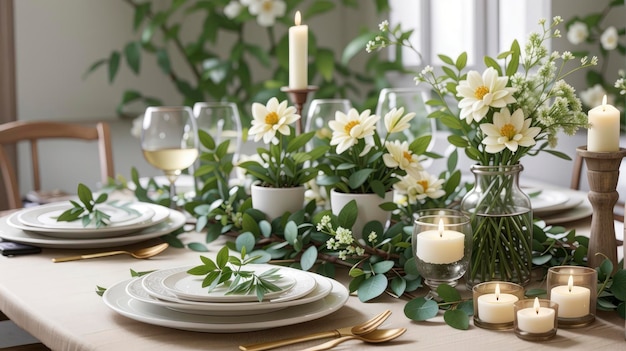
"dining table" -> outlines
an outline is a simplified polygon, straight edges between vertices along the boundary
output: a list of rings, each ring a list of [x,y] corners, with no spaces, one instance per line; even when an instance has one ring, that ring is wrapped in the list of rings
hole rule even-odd
[[[590,325],[573,329],[559,328],[555,337],[545,341],[529,341],[518,338],[512,330],[489,330],[475,326],[471,320],[467,330],[455,329],[445,323],[442,310],[436,317],[420,322],[409,319],[403,311],[409,299],[385,294],[363,303],[354,292],[350,294],[346,303],[335,311],[322,317],[299,321],[295,324],[242,332],[212,332],[190,331],[150,324],[123,316],[107,306],[97,291],[108,288],[122,281],[132,279],[131,272],[144,272],[199,264],[199,255],[214,257],[231,237],[223,236],[207,245],[208,252],[199,252],[185,248],[170,247],[161,253],[148,259],[136,259],[128,255],[121,255],[57,263],[53,262],[53,258],[104,251],[107,249],[44,247],[41,253],[8,257],[0,256],[0,310],[16,324],[53,350],[238,350],[240,345],[271,341],[354,325],[362,322],[385,310],[393,312],[380,328],[407,328],[406,333],[391,341],[379,344],[370,344],[357,340],[351,340],[333,348],[337,350],[369,349],[392,350],[444,350],[479,349],[492,350],[567,349],[588,350],[599,349],[612,350],[625,349],[625,321],[614,311],[597,311],[596,320]],[[567,228],[576,230],[578,235],[589,235],[591,219],[587,217],[560,224]],[[203,242],[206,234],[195,231],[193,225],[185,225],[189,230],[178,236],[184,243]],[[122,246],[121,249],[131,251],[161,242],[162,238],[158,237]],[[275,350],[301,350],[328,340],[324,339],[280,347]],[[335,280],[347,286],[350,280],[347,269],[337,269]],[[617,237],[623,241],[623,223],[616,222]],[[471,297],[471,293],[462,282],[458,287],[464,297]],[[539,278],[527,287],[545,288],[545,282]],[[619,258],[623,258],[623,246],[618,246]],[[428,291],[421,287],[417,294],[425,295]]]

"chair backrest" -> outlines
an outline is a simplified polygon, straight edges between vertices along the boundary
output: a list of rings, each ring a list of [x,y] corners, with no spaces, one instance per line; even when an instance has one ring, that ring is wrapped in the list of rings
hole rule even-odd
[[[10,209],[23,207],[16,172],[10,161],[4,146],[16,144],[23,141],[30,142],[33,176],[33,190],[37,191],[41,190],[41,180],[39,166],[39,156],[37,142],[42,139],[71,139],[91,141],[97,141],[98,144],[102,183],[106,183],[109,177],[114,177],[114,172],[111,141],[110,130],[108,124],[101,122],[94,126],[90,126],[72,123],[41,121],[17,121],[0,124],[0,168],[7,196]]]

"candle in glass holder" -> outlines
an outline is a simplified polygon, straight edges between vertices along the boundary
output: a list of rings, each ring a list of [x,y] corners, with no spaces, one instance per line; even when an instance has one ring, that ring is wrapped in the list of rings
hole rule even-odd
[[[496,284],[494,293],[488,294],[484,294],[478,297],[478,310],[480,315],[480,319],[485,322],[494,324],[503,323],[511,323],[514,319],[514,311],[513,304],[520,299],[516,295],[510,294],[500,292],[500,283]]]
[[[561,285],[552,288],[550,298],[554,302],[558,303],[560,307],[559,312],[559,317],[568,318],[576,318],[588,315],[590,308],[590,289],[583,287],[573,285],[573,276],[570,275],[567,285]]]
[[[548,299],[558,304],[558,319],[560,328],[573,328],[582,327],[590,324],[595,321],[597,294],[597,271],[591,267],[573,266],[557,266],[548,268],[547,283],[547,291]]]
[[[524,308],[517,311],[517,325],[520,330],[531,333],[545,333],[551,331],[555,326],[555,312],[553,308],[541,307],[538,297],[534,299],[533,307]]]
[[[447,264],[459,261],[464,257],[464,246],[465,234],[452,230],[444,230],[444,226],[443,219],[439,219],[438,230],[429,230],[419,233],[416,237],[417,241],[416,252],[416,256],[424,262],[436,264]]]
[[[619,151],[620,125],[620,111],[612,105],[607,104],[606,94],[603,98],[602,105],[595,107],[588,112],[588,121],[590,125],[588,131],[587,150],[594,152],[612,152]]]
[[[299,11],[297,11],[294,18],[295,26],[289,27],[289,88],[294,89],[306,89],[308,85],[308,26],[301,24],[301,15]]]

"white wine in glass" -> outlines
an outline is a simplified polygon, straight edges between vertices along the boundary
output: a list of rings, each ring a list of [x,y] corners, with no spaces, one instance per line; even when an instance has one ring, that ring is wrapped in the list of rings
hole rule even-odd
[[[193,164],[199,155],[197,129],[191,108],[184,106],[160,106],[158,107],[148,107],[145,112],[142,125],[142,137],[141,142],[144,158],[153,166],[163,171],[170,183],[170,196],[172,207],[174,207],[176,194],[175,183],[179,175]]]

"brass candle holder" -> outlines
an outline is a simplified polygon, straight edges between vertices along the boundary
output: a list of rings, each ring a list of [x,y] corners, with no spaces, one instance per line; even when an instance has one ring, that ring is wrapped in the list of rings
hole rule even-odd
[[[617,242],[615,234],[614,217],[614,207],[619,197],[616,189],[619,178],[619,168],[622,160],[626,155],[626,149],[622,148],[613,152],[596,152],[588,151],[586,146],[577,147],[577,153],[585,160],[587,167],[587,174],[590,190],[588,198],[593,208],[590,237],[588,251],[588,262],[590,267],[597,267],[605,259],[597,253],[605,255],[613,264],[614,269],[617,269]]]
[[[316,86],[307,86],[307,88],[301,89],[293,89],[287,86],[281,88],[281,91],[286,92],[294,105],[296,106],[297,112],[301,117],[298,121],[298,123],[296,126],[296,132],[299,134],[303,132],[302,119],[302,111],[305,104],[308,98],[309,93],[316,91],[320,88]]]

